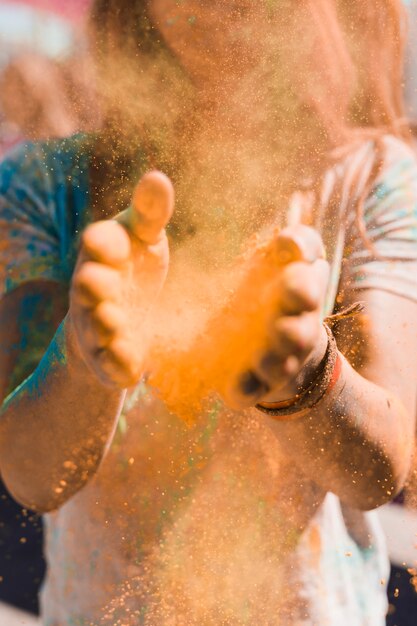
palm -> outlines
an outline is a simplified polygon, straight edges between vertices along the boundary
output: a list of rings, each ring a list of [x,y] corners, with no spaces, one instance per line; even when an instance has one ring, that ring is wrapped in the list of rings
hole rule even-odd
[[[143,326],[146,320],[148,313],[156,299],[164,283],[168,269],[169,257],[169,251],[167,239],[165,234],[156,244],[149,246],[131,237],[130,244],[131,249],[130,256],[125,269],[121,272],[122,286],[120,297],[120,307],[126,317],[126,338],[133,346],[138,347],[143,343]]]
[[[70,315],[81,354],[94,372],[105,382],[124,387],[135,384],[140,377],[146,341],[144,326],[148,314],[164,282],[168,267],[169,255],[167,239],[164,228],[171,215],[173,206],[173,190],[170,182],[162,173],[152,172],[143,178],[136,189],[131,208],[123,212],[114,220],[98,222],[88,227],[83,236],[83,246],[73,279],[70,304]]]

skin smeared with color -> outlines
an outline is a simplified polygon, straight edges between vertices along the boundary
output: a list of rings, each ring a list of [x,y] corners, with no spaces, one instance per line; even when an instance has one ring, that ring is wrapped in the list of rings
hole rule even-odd
[[[84,236],[85,250],[75,273],[73,281],[74,287],[70,315],[66,323],[67,331],[67,363],[74,359],[78,365],[70,368],[74,379],[74,387],[78,395],[80,386],[77,382],[78,372],[89,372],[84,376],[83,387],[90,387],[94,410],[86,404],[86,415],[79,420],[79,431],[71,424],[71,433],[65,426],[66,403],[74,392],[66,379],[66,393],[59,392],[61,410],[64,414],[59,420],[63,428],[59,438],[66,443],[64,452],[56,447],[56,457],[48,457],[53,470],[48,467],[36,469],[29,463],[16,464],[16,458],[8,459],[7,448],[2,456],[5,476],[20,499],[40,508],[50,508],[59,503],[53,490],[49,488],[48,476],[59,474],[62,470],[62,457],[71,457],[73,449],[77,450],[79,438],[84,439],[84,420],[90,423],[94,414],[99,413],[101,427],[97,428],[93,438],[98,451],[87,454],[89,473],[81,472],[80,477],[74,483],[74,490],[78,489],[98,463],[103,453],[103,442],[108,442],[117,414],[103,410],[104,406],[119,406],[124,394],[117,386],[121,384],[131,384],[140,377],[141,367],[136,355],[138,342],[135,347],[135,355],[126,345],[130,338],[130,332],[124,318],[124,285],[126,278],[124,263],[134,267],[138,258],[152,259],[152,251],[149,246],[136,246],[134,232],[129,239],[117,223],[98,223],[89,227]],[[27,466],[32,469],[28,473],[33,477],[41,474],[36,482],[46,488],[40,492],[25,496],[24,492],[31,483],[26,474],[19,479],[20,469]],[[190,72],[199,72],[202,66],[194,67],[191,48],[185,47],[183,51],[176,50],[177,54],[181,54]],[[110,293],[97,293],[96,286],[100,284],[99,275],[106,275],[115,289]],[[1,439],[6,442],[13,436],[15,421],[4,416],[3,429],[8,433]],[[302,294],[308,289],[310,278],[305,269],[299,275],[298,289]],[[109,378],[117,388],[103,388],[103,405],[94,406],[104,381],[109,382]],[[163,33],[172,46],[178,41],[175,28],[169,27]],[[50,406],[44,405],[44,414],[55,423],[55,401]],[[156,12],[159,7],[161,26],[165,23],[165,5],[157,3],[151,5]],[[19,398],[17,394],[7,406],[7,412],[13,414],[19,405]],[[117,313],[113,317],[108,313],[103,314],[103,309],[116,302]],[[227,92],[215,93],[219,100],[219,105],[223,105],[228,96]],[[86,314],[88,323],[84,326],[85,330],[77,332],[77,327],[83,326],[79,322]],[[92,357],[95,362],[93,375],[85,365]],[[22,443],[22,457],[30,461],[30,456]],[[89,254],[101,260],[92,260],[93,266],[87,264]],[[135,274],[135,282],[140,284],[145,277]],[[19,423],[30,433],[30,427],[21,419]],[[295,316],[294,321],[304,326],[304,320]],[[25,410],[19,412],[27,416],[30,424],[30,411]],[[153,272],[147,272],[145,280],[152,280]],[[84,461],[76,459],[75,466],[82,467]],[[65,494],[67,498],[71,492],[71,481]],[[139,303],[139,311],[144,306],[148,309],[148,303]],[[389,439],[394,446],[397,439],[390,435]],[[107,397],[114,397],[114,404],[108,403]],[[221,106],[217,112],[223,122]],[[211,11],[210,20],[215,19],[215,12]],[[89,315],[93,311],[99,312],[100,316]],[[252,134],[251,126],[243,129]],[[291,354],[294,347],[290,345],[287,351]],[[275,385],[281,386],[281,380],[275,380]],[[90,464],[90,458],[95,458],[94,463]],[[104,338],[101,328],[104,322]],[[31,438],[28,447],[33,448]],[[401,453],[402,460],[407,457]],[[161,276],[158,269],[157,276]]]
[[[99,530],[105,555],[94,575],[104,578],[121,553],[129,560],[126,589],[103,586],[103,606],[115,595],[107,620],[111,626],[127,624],[126,611],[133,606],[132,618],[152,626],[169,624],[174,610],[180,623],[195,626],[254,623],[269,626],[273,615],[284,615],[279,589],[282,560],[293,550],[329,490],[355,508],[370,509],[388,500],[400,488],[409,465],[415,403],[409,372],[415,371],[415,303],[376,289],[347,296],[365,301],[367,318],[361,317],[369,352],[360,364],[348,351],[338,386],[310,415],[285,424],[270,420],[252,408],[257,400],[287,399],[312,378],[325,349],[326,337],[321,330],[321,306],[325,289],[325,263],[297,262],[277,270],[276,247],[279,230],[257,248],[255,243],[229,276],[230,263],[249,236],[286,212],[288,198],[299,183],[326,172],[333,147],[367,136],[379,122],[390,123],[381,106],[366,106],[369,73],[360,74],[355,129],[346,110],[348,76],[355,83],[354,64],[343,45],[333,2],[322,0],[268,4],[227,0],[210,3],[155,0],[149,6],[165,50],[141,57],[142,49],[119,59],[128,20],[112,31],[123,2],[115,2],[113,21],[101,23],[111,53],[106,105],[117,121],[110,134],[112,148],[130,139],[124,158],[142,138],[147,145],[147,170],[155,166],[170,175],[148,174],[133,199],[131,213],[106,222],[101,220],[121,210],[107,186],[94,216],[100,220],[87,228],[73,278],[68,312],[66,289],[32,280],[1,300],[4,384],[15,389],[3,406],[0,427],[0,465],[6,484],[22,503],[47,512],[66,504],[69,552],[89,555],[94,529]],[[46,314],[50,322],[42,360],[31,354],[31,377],[5,383],[16,371],[29,372],[19,364],[23,335],[17,314],[27,293],[55,304],[30,316],[32,327]],[[176,296],[180,316],[188,310],[188,293],[209,288],[224,272],[225,283],[214,287],[211,303],[202,327],[208,332],[186,348],[177,342],[182,335],[174,317]],[[165,297],[168,248],[164,228],[171,214],[173,184],[178,202],[171,224],[174,233],[192,227],[189,240],[176,243],[172,234],[173,297]],[[125,390],[142,380],[148,343],[154,334],[158,338],[148,363],[152,381],[186,423],[174,416],[140,384],[134,394]],[[268,73],[273,32],[282,33],[289,46],[286,64],[275,64],[272,75]],[[234,411],[214,401],[203,416],[189,413],[212,390],[222,393]],[[173,364],[199,374],[181,385],[188,398],[170,388]],[[355,34],[364,11],[379,10],[381,3],[369,5],[353,0]],[[358,44],[385,51],[386,31],[381,39],[358,36]],[[271,391],[244,388],[249,368]],[[275,78],[289,76],[291,89],[275,92]],[[314,528],[308,538],[313,559],[320,551]],[[159,319],[160,309],[172,321],[155,332],[153,321]],[[85,534],[71,532],[80,525],[80,508],[84,511]],[[5,357],[8,347],[19,345],[11,360]],[[251,314],[261,292],[263,306]],[[164,210],[153,216],[162,196]],[[192,279],[185,285],[186,267]]]
[[[272,353],[283,387],[286,380],[293,377],[310,351],[309,347],[311,339],[300,336],[294,355],[279,362],[280,352],[286,349],[280,345],[281,336],[275,323],[278,316],[292,313],[294,306],[319,319],[316,297],[319,291],[307,293],[297,301],[297,294],[288,290],[289,283],[285,268],[289,263],[316,264],[309,269],[318,284],[326,285],[327,268],[324,261],[321,241],[314,230],[301,226],[275,234],[268,243],[254,245],[235,269],[235,290],[228,298],[223,308],[212,316],[188,348],[181,348],[181,343],[186,346],[191,342],[184,334],[158,337],[148,359],[149,383],[157,389],[169,410],[191,422],[201,413],[204,403],[216,391],[230,408],[241,409],[252,404],[255,398],[263,396],[268,392],[268,385],[260,374],[258,383],[254,371],[256,355],[267,355],[271,345],[275,346]],[[249,386],[242,399],[242,387]]]
[[[164,227],[172,215],[174,198],[171,182],[161,172],[151,172],[143,177],[137,186],[131,208],[120,214],[117,221],[96,223],[88,228],[83,236],[83,252],[73,280],[70,308],[72,323],[79,347],[87,363],[105,383],[128,387],[137,383],[143,370],[143,348],[137,338],[144,334],[139,320],[144,321],[163,284],[168,267],[169,252]],[[138,273],[143,277],[138,280]]]

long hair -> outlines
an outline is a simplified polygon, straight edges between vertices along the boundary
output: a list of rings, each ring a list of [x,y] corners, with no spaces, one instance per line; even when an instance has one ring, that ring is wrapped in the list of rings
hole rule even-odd
[[[402,2],[398,0],[375,0],[364,2],[360,0],[339,0],[340,13],[344,24],[347,43],[356,71],[356,87],[350,104],[352,120],[356,126],[380,128],[408,140],[410,137],[405,118],[403,96],[403,81],[404,51],[407,32],[406,17]]]
[[[318,180],[328,165],[328,154],[336,148],[356,140],[358,136],[375,137],[378,152],[378,138],[389,133],[408,140],[409,132],[404,115],[402,92],[403,49],[406,30],[401,0],[287,0],[271,5],[272,18],[277,26],[279,77],[294,100],[293,106],[282,106],[281,126],[290,128],[295,141],[301,148],[293,160],[287,159],[287,167],[292,168],[294,181],[300,171],[305,172],[305,162],[312,159],[311,173]],[[152,0],[94,0],[91,17],[94,50],[105,81],[110,88],[115,106],[114,116],[125,116],[131,98],[125,100],[123,94],[133,90],[141,91],[141,75],[148,71],[146,84],[166,83],[180,69],[149,14],[148,5]],[[148,111],[146,107],[147,93],[140,93],[134,103],[142,102],[140,111],[143,135],[151,137],[146,128],[162,123],[163,112],[159,110],[153,116],[154,98]],[[155,59],[162,62],[154,72],[155,83],[147,79],[156,66]],[[138,116],[138,108],[131,112],[131,119]],[[374,179],[378,172],[377,166],[373,171]],[[104,179],[98,172],[96,179]],[[378,157],[382,164],[382,152]]]
[[[313,35],[317,47],[307,50],[311,55],[304,66],[297,69],[299,75],[292,77],[294,81],[310,89],[312,82],[319,83],[328,95],[332,93],[334,98],[344,99],[346,93],[350,92],[349,106],[353,125],[365,127],[386,127],[392,132],[396,132],[404,117],[402,89],[403,54],[406,31],[405,15],[401,0],[291,0],[282,3],[275,10],[281,16],[285,38],[293,40],[293,55],[297,48],[305,52],[305,44]],[[148,10],[149,0],[96,0],[93,5],[90,18],[95,36],[94,48],[102,62],[116,54],[127,61],[137,58],[139,63],[142,55],[154,55],[166,48],[166,44],[154,24]],[[322,106],[320,114],[324,116],[332,114]],[[292,36],[294,32],[300,35],[297,41]],[[295,22],[301,18],[298,29]],[[312,94],[305,94],[307,99]]]
[[[134,184],[139,173],[156,166],[167,170],[166,164],[154,157],[169,136],[175,135],[174,122],[178,117],[178,111],[188,99],[181,86],[185,82],[178,79],[181,69],[149,16],[147,0],[94,0],[90,13],[89,28],[91,53],[97,68],[96,88],[104,119],[102,130],[91,138],[86,138],[87,148],[91,155],[90,180],[90,195],[94,218],[110,217],[128,206]]]

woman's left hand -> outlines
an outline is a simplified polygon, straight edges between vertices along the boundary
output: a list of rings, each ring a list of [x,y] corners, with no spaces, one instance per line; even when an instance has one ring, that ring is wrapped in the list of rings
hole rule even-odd
[[[315,370],[323,357],[327,346],[327,335],[322,322],[323,306],[329,275],[329,265],[324,259],[323,245],[317,232],[307,226],[297,226],[287,228],[277,236],[277,245],[280,245],[280,237],[286,246],[292,240],[300,258],[277,268],[279,312],[272,320],[268,332],[268,345],[261,353],[254,354],[251,368],[242,373],[231,394],[233,405],[237,408],[245,408],[261,401],[272,402],[291,398],[314,377]]]

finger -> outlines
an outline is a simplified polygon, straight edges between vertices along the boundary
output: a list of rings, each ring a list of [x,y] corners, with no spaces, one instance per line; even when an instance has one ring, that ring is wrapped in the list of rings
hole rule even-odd
[[[279,232],[276,239],[276,244],[278,252],[278,264],[285,264],[300,261],[304,261],[308,263],[312,263],[319,259],[325,259],[325,252],[322,240],[318,232],[314,229],[308,226],[301,224],[288,227]]]
[[[132,231],[135,236],[145,243],[151,245],[158,242],[163,232],[172,215],[174,204],[174,190],[170,180],[164,173],[157,171],[152,171],[142,177],[135,190],[133,198],[132,206],[128,209],[126,217],[126,224]]]
[[[119,306],[110,300],[105,300],[107,301],[100,302],[96,308],[92,312],[92,317],[95,323],[106,332],[116,332],[121,329],[124,329],[127,323],[126,314]]]
[[[103,349],[98,351],[95,356],[95,361],[102,376],[123,387],[130,387],[135,385],[140,379],[143,370],[143,366],[142,362],[138,356],[132,352],[132,346],[125,341],[120,339],[115,339],[110,345]]]
[[[265,387],[274,388],[278,388],[283,385],[291,379],[294,378],[300,369],[301,365],[300,359],[296,355],[292,355],[282,358],[275,350],[270,350],[260,357],[257,362],[253,365],[252,369],[257,378],[263,383]]]
[[[76,333],[79,344],[82,348],[84,354],[87,356],[90,363],[90,359],[88,355],[93,354],[97,349],[99,347],[97,341],[97,335],[95,331],[91,316],[91,309],[87,308],[81,307],[77,310],[73,308],[72,313],[75,320],[76,318]]]
[[[100,302],[106,300],[115,301],[120,297],[121,291],[121,279],[118,271],[106,265],[91,261],[87,261],[81,264],[74,277],[72,284],[73,296],[81,306],[88,307],[94,307]]]
[[[280,313],[286,315],[295,315],[316,310],[321,307],[328,280],[328,265],[326,261],[320,260],[313,264],[309,264],[302,262],[291,263],[282,269],[278,286],[279,293]]]
[[[90,259],[94,261],[115,267],[119,267],[126,263],[130,257],[131,247],[129,236],[124,228],[115,220],[110,220],[106,221],[99,221],[87,227],[83,234],[82,239],[83,253]]]
[[[284,317],[275,322],[275,327],[271,337],[271,343],[274,352],[283,360],[291,356],[296,357],[302,362],[312,350],[320,339],[320,331],[321,327],[317,313],[306,313],[302,315],[294,317]]]
[[[103,347],[108,346],[118,333],[126,328],[127,323],[126,314],[118,305],[113,302],[107,300],[99,303],[97,306],[91,313],[91,318],[96,338],[96,343],[98,347]]]

